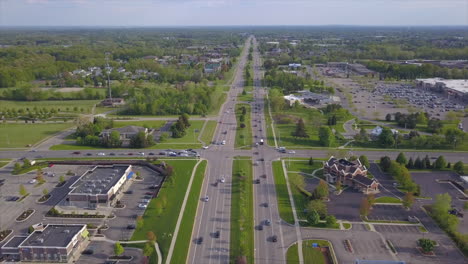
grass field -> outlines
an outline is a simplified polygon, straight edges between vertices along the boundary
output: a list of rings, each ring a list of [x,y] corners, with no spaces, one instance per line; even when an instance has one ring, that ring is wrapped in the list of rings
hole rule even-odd
[[[14,124],[9,123],[5,124],[0,124],[0,148],[22,148],[29,144],[33,145],[46,137],[51,136],[65,129],[72,127],[74,125],[71,123],[28,123]]]
[[[171,185],[167,182],[164,183],[160,192],[158,198],[152,199],[147,208],[143,216],[144,223],[142,227],[136,230],[130,240],[144,240],[148,231],[153,231],[156,235],[164,259],[166,258],[167,254],[180,210],[192,171],[197,161],[193,160],[171,160],[166,162],[174,168],[172,177],[174,178],[174,184]],[[168,201],[166,207],[159,217],[156,213],[156,202],[161,199],[164,195]]]
[[[328,247],[331,252],[332,248],[330,246],[329,242],[322,240],[305,240],[307,241],[303,241],[302,246],[304,262],[306,264],[325,264],[327,263],[325,255],[320,251],[316,248],[312,248],[312,243],[316,243],[321,247]]]
[[[301,262],[299,262],[298,247],[298,243],[294,244],[288,248],[286,256],[287,260],[287,264],[296,264]]]
[[[294,160],[284,159],[285,161],[286,167],[288,171],[293,172],[300,172],[310,174],[315,170],[323,167],[322,162],[323,161],[314,160],[314,161],[313,165],[309,165],[309,161],[308,159],[302,160]]]
[[[241,93],[239,94],[237,99],[238,101],[249,102],[253,101],[253,86],[245,86],[244,89],[246,92],[246,94],[244,95]]]
[[[200,138],[206,145],[208,145],[212,142],[215,131],[216,130],[217,122],[213,120],[208,120],[206,124],[202,135]]]
[[[5,166],[10,162],[8,161],[0,161],[0,168],[4,167]]]
[[[190,121],[191,126],[186,130],[186,134],[184,137],[180,138],[166,138],[168,139],[161,143],[158,143],[158,145],[172,144],[174,143],[179,144],[184,143],[195,144],[199,144],[201,147],[201,143],[199,143],[197,139],[205,121],[201,120],[194,120]]]
[[[171,261],[171,263],[177,264],[186,262],[188,251],[192,237],[193,222],[194,223],[202,185],[205,174],[206,167],[207,165],[207,161],[202,161],[198,166],[194,178],[185,209],[175,246]]]
[[[72,110],[76,107],[80,110],[76,113],[81,113],[81,108],[83,108],[83,113],[91,113],[92,107],[100,102],[100,100],[54,100],[46,101],[48,100],[42,101],[20,101],[0,100],[0,108],[11,109],[21,109],[21,108],[26,110],[26,108],[33,109],[34,107],[39,108],[44,108],[49,109],[53,108],[57,110],[60,109],[59,113],[60,112],[67,112],[74,113],[76,112]]]
[[[235,263],[237,257],[244,255],[247,259],[247,263],[254,263],[254,225],[253,221],[254,217],[253,198],[253,183],[252,162],[250,158],[246,157],[237,157],[233,162],[233,166],[232,177],[233,175],[231,202],[231,225],[230,248],[230,253],[231,263]]]
[[[401,203],[403,202],[399,199],[395,197],[381,196],[383,197],[379,197],[375,199],[375,202],[378,203]]]
[[[236,113],[236,118],[238,126],[236,132],[235,144],[235,148],[250,149],[251,149],[252,144],[252,140],[251,117],[251,109],[250,105],[246,104],[237,104],[235,109]],[[245,119],[244,122],[240,122],[240,117],[242,114],[241,110],[240,110],[243,105],[246,109]],[[241,128],[240,125],[242,123],[246,124],[244,128]]]
[[[139,126],[153,128],[158,129],[162,127],[168,121],[160,120],[149,120],[147,121],[114,121],[113,123],[115,128],[116,128],[133,125],[134,126]]]
[[[294,224],[294,220],[292,208],[288,193],[286,182],[283,171],[281,161],[273,161],[272,163],[273,173],[275,184],[277,196],[278,206],[279,213],[281,218],[286,222],[290,224]]]

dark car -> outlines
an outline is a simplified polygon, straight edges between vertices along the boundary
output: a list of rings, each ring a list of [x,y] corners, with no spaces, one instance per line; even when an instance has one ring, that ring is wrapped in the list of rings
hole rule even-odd
[[[129,190],[123,193],[127,194],[133,194],[133,190]]]
[[[71,154],[73,154],[77,155],[82,153],[80,151],[76,151]]]
[[[130,156],[135,154],[131,153],[128,153],[129,156],[130,154]]]
[[[267,208],[269,207],[269,204],[267,203],[263,203],[263,206]]]
[[[156,154],[152,152],[151,152],[147,155],[151,155],[152,156]]]
[[[219,230],[215,232],[214,235],[215,238],[219,238],[220,236],[220,231]]]
[[[273,242],[277,242],[277,236],[275,235],[274,234],[271,238],[272,243]]]
[[[93,249],[87,249],[83,251],[82,254],[87,255],[91,255],[95,252],[94,251]]]
[[[259,224],[261,225],[258,225],[258,230],[261,230],[259,231],[263,230],[263,225]]]
[[[202,244],[203,242],[203,237],[199,237],[197,240],[198,245],[199,244]]]
[[[127,224],[127,229],[128,229],[132,230],[136,228],[137,227],[133,224],[129,224],[128,226]]]
[[[257,179],[255,180],[254,181],[255,184],[260,184],[260,179]]]
[[[85,155],[89,156],[92,156],[92,153],[88,153]]]
[[[6,200],[7,201],[15,201],[19,200],[19,197],[15,196],[9,196],[11,197],[7,197]]]
[[[152,192],[147,192],[144,194],[154,196],[154,193]]]
[[[108,154],[111,156],[115,156],[117,154],[113,153]]]
[[[264,223],[266,226],[270,226],[271,222],[270,220],[266,219],[265,221],[264,219]]]

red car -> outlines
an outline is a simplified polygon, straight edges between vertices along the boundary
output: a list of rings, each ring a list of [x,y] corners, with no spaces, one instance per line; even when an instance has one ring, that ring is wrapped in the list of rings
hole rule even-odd
[[[128,155],[135,155],[132,153],[128,153]]]
[[[72,154],[78,155],[82,153],[78,151],[76,151],[72,153]]]

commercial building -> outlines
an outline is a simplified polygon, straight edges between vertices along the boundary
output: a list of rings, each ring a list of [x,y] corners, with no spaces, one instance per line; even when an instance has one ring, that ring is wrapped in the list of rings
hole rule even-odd
[[[45,226],[39,224],[35,226],[35,231],[27,236],[14,236],[1,247],[1,251],[4,258],[13,261],[38,262],[45,263],[56,262],[63,263],[70,263],[78,260],[80,253],[87,245],[89,241],[87,228],[85,224],[69,225],[50,224]]]
[[[367,177],[367,168],[361,163],[359,159],[353,162],[345,159],[337,159],[332,156],[325,162],[323,167],[324,171],[324,175],[326,178],[327,182],[335,184],[339,181],[341,185],[353,186],[352,187],[366,194],[379,192],[379,183],[374,179]]]
[[[451,79],[447,80],[442,78],[429,78],[427,79],[416,79],[416,87],[426,90],[429,90],[445,94],[449,97],[462,100],[463,101],[468,102],[468,80],[458,79]]]
[[[126,126],[124,127],[107,129],[102,131],[100,135],[101,138],[104,138],[108,139],[113,131],[115,131],[119,132],[120,138],[122,142],[122,146],[127,146],[130,144],[130,140],[134,137],[140,132],[144,132],[146,136],[147,135],[150,134],[154,131],[148,129],[148,128],[136,126]]]
[[[72,189],[67,196],[68,205],[84,208],[89,208],[94,209],[100,206],[109,206],[121,189],[125,182],[133,176],[132,167],[131,165],[99,165],[85,172],[70,188]]]
[[[284,98],[291,107],[296,101],[303,105],[307,106],[318,105],[333,103],[335,102],[332,96],[314,93],[306,90],[301,91],[297,92],[297,94],[292,94],[284,96]]]

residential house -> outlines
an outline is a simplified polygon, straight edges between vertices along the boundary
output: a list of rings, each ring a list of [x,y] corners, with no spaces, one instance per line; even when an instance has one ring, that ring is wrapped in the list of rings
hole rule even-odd
[[[101,132],[100,137],[103,138],[109,138],[112,132],[116,131],[120,133],[120,139],[122,142],[122,146],[127,146],[130,144],[130,140],[140,132],[142,131],[147,135],[151,134],[153,132],[152,131],[146,128],[137,126],[131,126],[128,126],[117,128],[108,129]]]

